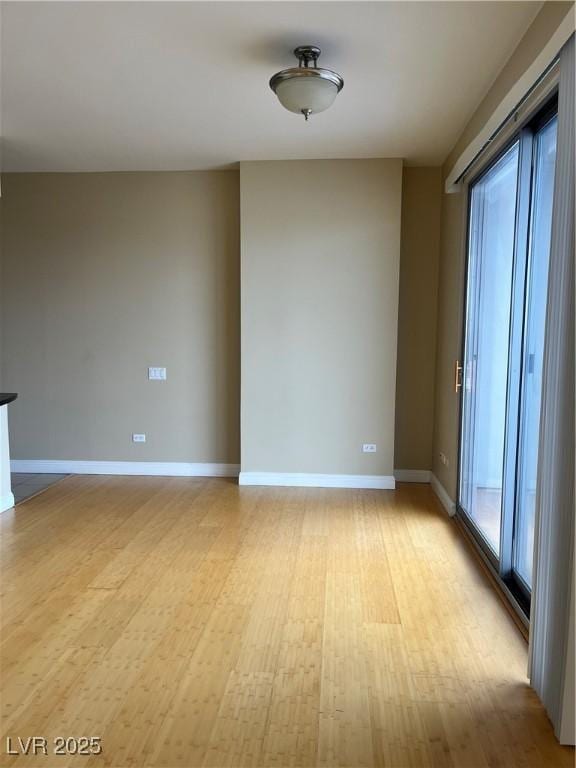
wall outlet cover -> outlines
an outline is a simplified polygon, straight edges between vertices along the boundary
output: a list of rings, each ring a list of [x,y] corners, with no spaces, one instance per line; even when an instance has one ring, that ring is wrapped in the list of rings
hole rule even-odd
[[[363,453],[373,453],[377,452],[377,445],[375,444],[363,444],[362,449]]]
[[[146,442],[146,435],[144,434],[134,433],[132,436],[132,441],[135,443],[142,443]]]
[[[166,380],[167,376],[166,367],[148,367],[148,380]]]

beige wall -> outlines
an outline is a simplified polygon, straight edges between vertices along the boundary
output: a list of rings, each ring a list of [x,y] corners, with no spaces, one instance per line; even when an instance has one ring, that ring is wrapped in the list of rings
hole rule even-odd
[[[393,473],[394,429],[402,163],[398,160],[342,161],[296,161],[241,163],[242,392],[241,397],[242,471],[386,475]],[[377,443],[377,454],[362,454],[362,443]]]
[[[43,174],[10,175],[2,177],[3,233],[3,387],[20,393],[10,412],[13,458],[211,462],[239,462],[239,176],[238,172],[187,173]],[[147,366],[167,366],[167,382],[148,382]],[[147,444],[132,444],[132,432],[147,433]]]
[[[405,167],[403,174],[399,311],[395,438],[395,468],[431,470],[432,464],[436,346],[437,291],[439,258],[442,185],[441,168],[417,167]]]
[[[433,471],[452,499],[456,499],[459,401],[453,390],[454,361],[460,357],[463,301],[465,245],[465,193],[442,195],[442,224],[438,297],[438,324],[433,461]],[[470,142],[482,128],[496,107],[511,87],[528,68],[544,48],[566,15],[573,12],[573,3],[547,2],[539,13],[482,102],[472,116],[443,167],[444,179],[449,174],[455,161]],[[440,452],[445,454],[449,462],[447,467],[440,460]]]
[[[574,2],[554,1],[545,3],[522,39],[468,122],[445,162],[444,167],[447,174],[461,153],[481,130],[511,88],[542,51],[568,13],[574,14]]]
[[[193,461],[239,462],[239,214],[238,173],[118,174],[33,174],[4,176],[3,181],[9,228],[0,241],[8,253],[0,277],[4,282],[1,319],[6,345],[1,367],[4,388],[20,391],[20,400],[10,408],[14,458],[53,459]],[[430,374],[435,332],[439,169],[404,168],[395,467],[430,468],[433,381]],[[146,369],[150,363],[168,366],[167,383],[147,382]],[[380,453],[375,457],[361,456],[359,471],[370,463],[380,467]],[[146,432],[147,444],[132,444],[132,432]],[[361,442],[374,442],[369,434]]]
[[[464,266],[465,195],[461,194],[443,195],[442,211],[441,250],[438,290],[438,311],[436,363],[435,412],[432,470],[451,497],[455,499],[456,489],[459,411],[459,398],[454,389],[454,362],[460,358],[463,300]],[[448,464],[443,464],[440,459],[440,452],[446,456]]]

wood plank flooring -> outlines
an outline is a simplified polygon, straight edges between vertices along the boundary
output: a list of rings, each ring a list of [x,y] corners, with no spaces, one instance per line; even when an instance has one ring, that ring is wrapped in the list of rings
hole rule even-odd
[[[1,766],[153,766],[157,768],[243,766],[356,766],[482,768],[573,766],[574,751],[557,745],[547,717],[526,679],[527,646],[453,524],[442,512],[428,486],[401,486],[396,492],[239,487],[231,481],[176,478],[69,477],[1,517]],[[101,736],[101,755],[54,756],[53,738]],[[26,739],[32,735],[47,738],[49,755],[7,755],[6,737]]]

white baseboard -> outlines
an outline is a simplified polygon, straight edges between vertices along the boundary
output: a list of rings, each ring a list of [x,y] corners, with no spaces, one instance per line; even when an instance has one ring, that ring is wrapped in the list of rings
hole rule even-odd
[[[302,487],[375,489],[393,490],[395,486],[395,478],[391,476],[359,475],[328,474],[290,473],[264,472],[240,472],[239,479],[239,485]]]
[[[431,483],[431,474],[430,470],[395,469],[394,474],[396,481],[408,483]]]
[[[83,474],[159,476],[208,477],[239,477],[239,485],[301,487],[346,488],[391,490],[395,489],[395,481],[423,483],[430,482],[434,491],[450,516],[455,515],[455,504],[435,475],[427,470],[395,470],[395,476],[258,472],[241,472],[238,464],[212,463],[158,462],[50,460],[11,460],[11,471],[24,473]],[[0,498],[0,510],[9,509],[14,503],[13,494]]]
[[[87,461],[65,460],[11,460],[11,472],[31,473],[84,474],[125,475],[177,476],[194,477],[238,477],[240,467],[236,464],[212,463],[164,462],[128,461]]]
[[[15,502],[14,496],[12,492],[0,496],[0,513],[6,511],[14,506]]]
[[[432,488],[450,517],[455,516],[456,507],[455,503],[448,494],[444,487],[433,473],[431,473],[430,481]]]

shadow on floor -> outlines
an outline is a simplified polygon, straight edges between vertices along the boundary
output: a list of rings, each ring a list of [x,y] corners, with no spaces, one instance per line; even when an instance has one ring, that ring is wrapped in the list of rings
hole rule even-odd
[[[15,505],[45,490],[50,486],[68,476],[65,474],[49,474],[11,473],[11,480],[12,490],[15,500]]]

